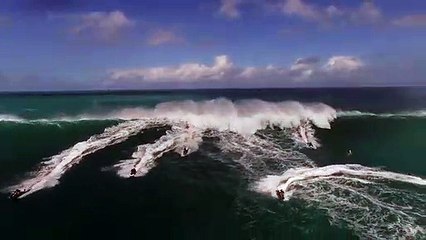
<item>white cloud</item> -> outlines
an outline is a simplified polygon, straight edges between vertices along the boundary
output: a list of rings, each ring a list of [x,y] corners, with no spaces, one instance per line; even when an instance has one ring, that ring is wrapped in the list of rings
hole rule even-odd
[[[282,12],[287,15],[292,16],[296,16],[301,17],[305,19],[312,20],[318,20],[322,18],[322,13],[312,5],[304,3],[302,0],[286,0],[282,5]]]
[[[426,14],[420,14],[416,15],[408,15],[395,20],[392,23],[397,26],[404,27],[426,27]]]
[[[328,71],[347,72],[353,71],[361,69],[364,65],[364,63],[358,58],[351,56],[332,56],[328,61],[324,67],[324,69]]]
[[[111,79],[122,79],[131,78],[129,79],[139,78],[146,81],[180,81],[189,82],[203,80],[219,80],[224,78],[227,74],[231,72],[233,68],[233,64],[226,55],[216,57],[213,66],[208,66],[203,64],[197,63],[186,63],[176,67],[162,67],[146,68],[126,70],[116,70],[111,72]]]
[[[310,57],[306,58],[300,58],[296,60],[294,64],[291,65],[290,70],[292,71],[292,75],[295,79],[296,80],[306,80],[310,78],[314,73],[317,70],[320,59],[316,57]]]
[[[96,37],[100,39],[108,40],[119,36],[123,29],[130,27],[134,25],[134,21],[130,20],[123,12],[119,11],[113,11],[109,12],[92,12],[80,15],[79,18],[79,24],[71,28],[71,32],[76,35],[90,35]]]
[[[148,37],[147,41],[149,45],[157,46],[160,45],[170,43],[179,43],[184,41],[184,39],[176,34],[174,31],[159,29],[155,31]]]
[[[265,67],[242,67],[236,66],[227,55],[216,56],[213,65],[207,65],[199,63],[187,63],[175,66],[129,69],[117,69],[109,72],[110,80],[114,81],[127,80],[135,80],[145,82],[188,82],[231,81],[262,81],[266,80],[295,82],[313,80],[317,77],[325,76],[332,77],[334,73],[338,74],[355,72],[364,66],[363,62],[358,58],[349,56],[337,56],[331,57],[325,65],[321,67],[319,58],[314,57],[297,59],[290,67],[278,67],[270,65]]]
[[[222,0],[221,2],[221,6],[219,12],[225,16],[229,18],[236,18],[240,17],[240,12],[238,8],[240,3],[241,3],[241,0]]]

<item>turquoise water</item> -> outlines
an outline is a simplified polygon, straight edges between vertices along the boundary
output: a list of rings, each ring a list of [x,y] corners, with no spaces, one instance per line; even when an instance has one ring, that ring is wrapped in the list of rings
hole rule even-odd
[[[289,166],[251,173],[240,160],[243,153],[224,151],[219,142],[220,136],[204,136],[198,150],[183,158],[178,153],[168,152],[158,159],[158,164],[142,177],[126,179],[118,177],[110,167],[121,160],[130,158],[137,145],[154,143],[170,129],[169,125],[152,127],[118,144],[109,146],[83,158],[82,162],[63,174],[58,185],[38,191],[16,202],[7,199],[7,193],[0,195],[1,223],[5,236],[10,237],[18,232],[21,238],[46,239],[104,238],[109,239],[350,239],[368,238],[359,232],[362,226],[353,226],[346,219],[331,220],[332,213],[339,214],[339,209],[309,201],[308,197],[296,195],[288,201],[283,202],[254,190],[252,185],[267,174],[282,174]],[[112,118],[110,114],[125,109],[153,109],[158,103],[187,100],[198,101],[223,98],[236,102],[243,99],[261,99],[268,102],[275,102],[291,100],[303,102],[322,102],[339,111],[359,111],[367,114],[339,116],[331,125],[331,129],[315,128],[315,134],[322,146],[318,149],[290,148],[317,166],[357,163],[369,167],[380,167],[385,170],[426,178],[426,164],[424,158],[426,131],[426,118],[420,111],[426,108],[426,89],[331,89],[261,90],[214,90],[171,92],[137,92],[108,94],[102,93],[87,94],[79,93],[60,95],[0,95],[0,153],[0,182],[4,188],[21,181],[44,160],[96,134],[102,133],[104,129],[124,122]],[[417,208],[425,207],[426,187],[390,182],[389,186],[397,192],[396,201]],[[277,130],[268,130],[276,142],[283,140],[290,142],[289,135],[283,135]],[[381,215],[372,208],[371,216],[393,225],[393,220]],[[416,226],[426,229],[426,218],[420,215],[412,223]],[[399,191],[405,191],[410,197],[402,198]],[[424,235],[417,233],[413,238],[424,239]],[[353,150],[353,156],[347,157],[347,149]],[[270,155],[260,155],[259,160],[268,159]],[[365,225],[377,223],[366,219]],[[391,239],[395,236],[390,231],[387,239]],[[393,114],[373,116],[373,114]]]

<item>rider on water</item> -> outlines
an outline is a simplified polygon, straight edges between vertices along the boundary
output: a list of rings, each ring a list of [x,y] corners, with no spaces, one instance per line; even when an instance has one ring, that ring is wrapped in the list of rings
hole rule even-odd
[[[22,195],[26,192],[19,189],[17,189],[11,193],[9,197],[11,198],[9,199],[16,200]]]
[[[279,200],[284,200],[284,192],[281,188],[281,190],[276,190],[276,194]]]
[[[189,151],[188,147],[185,146],[183,149],[183,155],[187,155]]]
[[[136,170],[135,168],[132,168],[130,172],[131,177],[132,176],[135,175],[137,171]]]

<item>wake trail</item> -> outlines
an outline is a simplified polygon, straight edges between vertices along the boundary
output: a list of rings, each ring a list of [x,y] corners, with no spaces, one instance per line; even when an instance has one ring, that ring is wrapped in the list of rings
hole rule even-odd
[[[282,176],[269,176],[267,177],[259,183],[259,189],[267,190],[271,186],[273,191],[270,191],[272,196],[276,197],[275,190],[283,190],[287,197],[284,199],[289,199],[292,193],[291,188],[299,184],[302,184],[307,181],[311,183],[315,181],[319,181],[336,178],[337,179],[357,180],[364,183],[372,183],[373,180],[380,181],[386,180],[405,183],[422,186],[426,186],[426,180],[419,177],[386,171],[367,167],[357,164],[347,164],[345,165],[330,165],[322,167],[310,168],[289,169]],[[271,183],[278,182],[275,184]]]
[[[201,132],[193,127],[189,128],[177,125],[173,125],[171,130],[167,131],[165,135],[152,144],[146,144],[138,146],[136,151],[132,155],[132,159],[124,160],[121,161],[113,167],[117,170],[117,174],[122,177],[127,178],[132,176],[137,177],[144,176],[151,169],[156,166],[156,160],[162,157],[166,152],[175,151],[182,156],[185,156],[197,150],[202,139]],[[137,173],[131,174],[132,168]]]
[[[362,239],[419,238],[425,237],[426,221],[426,179],[418,177],[355,164],[332,165],[319,167],[304,154],[300,152],[301,148],[309,147],[309,142],[319,144],[314,136],[314,130],[310,122],[306,121],[293,128],[263,130],[249,136],[229,131],[217,131],[211,136],[219,138],[218,145],[223,155],[214,156],[218,161],[227,156],[242,167],[242,173],[253,185],[253,190],[277,198],[276,190],[284,190],[284,200],[297,199],[303,200],[307,208],[311,207],[322,210],[328,215],[330,223],[338,226],[345,225]]]
[[[269,175],[258,181],[254,187],[255,190],[277,198],[276,190],[282,190],[284,194],[284,202],[296,197],[305,200],[308,205],[325,210],[328,214],[332,223],[337,224],[345,223],[358,235],[362,238],[385,239],[392,237],[405,238],[405,237],[420,238],[424,237],[426,233],[424,222],[426,218],[426,193],[424,189],[426,185],[426,179],[414,176],[377,169],[355,164],[348,164],[344,165],[331,165],[322,167],[300,168],[290,168],[281,175]]]
[[[57,155],[50,157],[48,161],[42,162],[38,170],[32,173],[30,178],[25,180],[18,184],[5,189],[8,191],[19,189],[25,192],[25,193],[19,197],[22,198],[42,189],[52,187],[58,184],[61,177],[64,173],[82,160],[84,156],[86,156],[106,147],[123,142],[131,136],[137,134],[152,124],[152,121],[136,120],[121,123],[115,126],[108,128],[102,133],[91,137],[87,140],[78,143]]]

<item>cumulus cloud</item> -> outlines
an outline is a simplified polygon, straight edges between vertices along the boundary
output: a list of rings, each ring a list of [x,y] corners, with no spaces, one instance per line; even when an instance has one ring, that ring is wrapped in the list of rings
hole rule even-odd
[[[392,23],[397,26],[404,27],[426,27],[426,14],[419,14],[415,15],[408,15],[395,20]]]
[[[241,0],[221,0],[221,6],[219,12],[223,15],[227,17],[232,19],[239,18],[240,16],[240,11],[238,8],[241,3]]]
[[[297,59],[291,66],[290,69],[292,72],[292,76],[297,80],[305,80],[312,76],[320,61],[321,60],[317,57],[309,57],[305,58],[301,58]]]
[[[134,79],[136,78],[147,81],[184,81],[188,82],[204,80],[218,80],[222,79],[230,73],[233,69],[233,65],[228,56],[222,55],[215,58],[214,64],[210,66],[198,63],[186,63],[176,67],[163,67],[145,68],[125,70],[115,70],[111,71],[111,79]]]
[[[99,39],[108,40],[118,38],[124,29],[134,26],[134,21],[130,20],[123,12],[116,10],[118,11],[104,12],[93,12],[82,14],[78,16],[79,22],[77,25],[71,28],[71,33],[77,36],[87,35],[95,37]]]
[[[328,61],[324,67],[326,71],[328,71],[349,72],[354,71],[361,69],[364,65],[364,63],[358,58],[351,56],[332,56]]]
[[[149,45],[156,46],[164,44],[173,43],[180,43],[184,42],[184,39],[176,34],[174,31],[169,30],[157,29],[148,37],[147,41]]]
[[[319,57],[298,58],[290,67],[279,67],[271,65],[264,67],[244,67],[236,66],[227,55],[222,55],[216,57],[212,65],[207,65],[199,63],[187,63],[176,66],[129,69],[116,69],[109,72],[109,79],[113,81],[129,80],[133,80],[145,82],[202,82],[251,81],[272,81],[295,82],[315,80],[317,78],[322,78],[337,76],[344,74],[351,74],[362,69],[364,65],[362,61],[356,57],[346,56],[335,56],[330,58],[325,65],[321,66]]]

